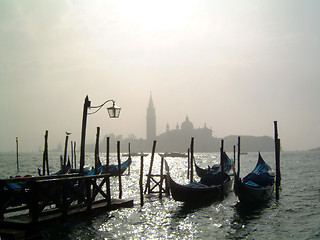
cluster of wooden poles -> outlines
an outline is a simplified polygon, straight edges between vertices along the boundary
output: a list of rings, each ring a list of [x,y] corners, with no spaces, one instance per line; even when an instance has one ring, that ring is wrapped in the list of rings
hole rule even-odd
[[[159,198],[162,198],[163,189],[162,184],[163,186],[163,179],[166,177],[163,172],[164,161],[164,157],[162,155],[161,160],[160,171],[160,175],[156,175],[152,174],[153,163],[154,161],[154,156],[156,145],[156,141],[154,141],[153,144],[151,159],[149,170],[147,177],[147,181],[145,191],[143,191],[143,171],[144,161],[143,156],[141,156],[140,169],[140,178],[139,182],[140,190],[140,205],[143,206],[144,204],[144,194],[149,193],[147,194],[154,193],[152,190],[159,185]],[[281,183],[280,158],[280,140],[278,137],[278,132],[277,121],[274,121],[274,130],[275,152],[276,179],[275,189],[276,191],[276,199],[279,200],[279,194]],[[194,170],[193,172],[194,156],[194,139],[192,136],[190,147],[188,150],[188,165],[187,178],[190,179],[190,182],[193,182],[193,178]],[[240,136],[239,136],[237,145],[238,149],[237,158],[237,174],[240,174],[240,157],[241,153],[240,148]],[[221,140],[220,155],[222,156],[224,149],[224,140]],[[233,169],[235,172],[236,147],[234,144],[234,158]],[[224,162],[221,157],[220,161],[222,172],[224,168]],[[156,184],[152,189],[150,185],[152,179]],[[160,181],[156,182],[153,177],[160,177]],[[221,183],[223,190],[223,180]]]
[[[140,166],[140,177],[139,181],[140,193],[140,203],[142,207],[144,204],[144,199],[143,195],[147,193],[156,193],[152,190],[159,185],[159,198],[162,198],[163,191],[164,192],[168,193],[168,190],[163,190],[163,181],[166,177],[163,172],[164,164],[164,156],[161,157],[160,174],[153,175],[152,172],[153,167],[156,144],[156,140],[154,140],[152,150],[151,160],[150,162],[149,171],[147,175],[147,180],[145,190],[144,192],[143,187],[143,182],[144,160],[143,155],[141,155]],[[276,173],[276,198],[279,199],[279,192],[281,183],[280,162],[280,139],[278,138],[278,134],[277,121],[274,121],[274,129],[275,151]],[[194,159],[194,139],[192,136],[190,147],[188,150],[188,166],[187,177],[192,183],[194,173],[193,169]],[[43,156],[43,161],[42,174],[45,175],[45,174],[50,175],[48,157],[48,129],[45,134],[45,140]],[[122,199],[122,185],[120,169],[121,162],[120,157],[120,141],[117,141],[117,157],[119,173],[119,198]],[[96,141],[95,148],[95,171],[98,167],[99,157],[99,147],[100,127],[97,127]],[[61,158],[63,173],[67,172],[66,171],[67,156],[68,140],[69,137],[67,133],[65,143],[64,155],[63,160]],[[76,142],[71,142],[72,163],[72,167],[76,168]],[[107,137],[106,165],[108,169],[110,159],[109,161],[110,151],[110,139],[111,138]],[[241,173],[240,172],[240,136],[238,139],[237,174]],[[16,138],[17,146],[17,169],[19,172],[18,149],[18,138]],[[224,143],[221,139],[221,146],[220,151],[221,157],[224,150]],[[156,183],[155,187],[151,188],[151,179]],[[160,177],[160,181],[158,183],[153,177]],[[221,167],[223,170],[224,165],[223,161],[221,161]],[[236,159],[235,152],[235,145],[234,148],[234,159]],[[130,142],[129,144],[129,157],[130,155]],[[128,170],[130,174],[130,167]]]
[[[69,139],[69,134],[67,134],[65,140],[64,156],[60,155],[60,164],[62,171],[62,173],[66,173],[67,159],[67,158],[71,165],[72,166],[69,167],[77,169],[76,152],[76,142],[71,141],[71,163],[68,155],[67,157],[67,152]],[[45,139],[43,155],[42,174],[40,170],[39,173],[39,174],[44,175],[50,175],[49,165],[48,156],[48,131],[47,129],[44,137]]]
[[[48,130],[46,130],[44,138],[45,139],[43,155],[42,172],[39,170],[39,175],[50,175],[48,156]],[[69,134],[67,134],[65,140],[64,156],[61,155],[60,158],[62,173],[66,173],[67,169],[67,157],[70,161],[68,154],[67,153],[69,138]],[[122,199],[122,191],[121,170],[120,145],[120,141],[117,141],[117,159],[119,174],[118,173],[119,179],[119,198]],[[100,131],[100,127],[97,127],[96,140],[94,157],[95,161],[95,172],[98,168],[99,156],[99,145]],[[76,155],[76,142],[71,141],[71,168],[77,168]],[[106,171],[108,172],[110,161],[110,137],[107,137],[106,150],[107,148],[106,155]],[[18,137],[16,138],[17,150],[17,171],[19,171],[18,146]],[[130,156],[130,142],[129,144],[129,158]],[[128,169],[128,174],[130,174],[130,166]],[[97,172],[94,173],[97,174]]]
[[[160,193],[159,194],[159,199],[161,199],[163,194],[164,193],[169,194],[169,190],[167,184],[165,190],[163,187],[163,180],[166,179],[166,175],[164,173],[164,156],[161,156],[160,174],[152,174],[152,172],[154,160],[156,145],[156,140],[154,140],[153,143],[151,158],[150,162],[149,171],[147,175],[147,178],[145,190],[144,190],[143,186],[144,166],[144,159],[143,154],[141,155],[140,162],[140,176],[139,180],[140,198],[140,205],[143,206],[144,204],[144,194]],[[151,181],[155,182],[155,186],[151,187]],[[159,187],[159,191],[154,191],[155,187]],[[160,176],[160,180],[158,182],[155,178]]]
[[[159,199],[161,199],[163,194],[164,193],[169,194],[169,187],[167,182],[166,181],[166,186],[167,187],[163,188],[163,180],[166,180],[166,174],[164,174],[164,156],[162,155],[161,157],[160,174],[152,174],[156,144],[156,140],[154,140],[153,143],[152,152],[149,169],[147,176],[146,186],[144,190],[143,189],[144,164],[144,160],[143,155],[141,156],[140,167],[140,177],[139,181],[140,193],[140,205],[143,206],[144,204],[144,194],[160,193],[159,194]],[[191,140],[190,148],[188,150],[188,165],[187,178],[190,179],[190,182],[193,182],[193,173],[194,151],[194,137],[192,137]],[[155,184],[152,188],[151,186],[151,182],[152,180]],[[159,187],[159,191],[154,191],[155,187]],[[155,178],[155,177],[159,177],[160,179],[158,182]]]

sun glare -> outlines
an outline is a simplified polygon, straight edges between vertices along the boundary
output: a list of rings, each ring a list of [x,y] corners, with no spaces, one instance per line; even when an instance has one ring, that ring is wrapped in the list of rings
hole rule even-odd
[[[117,0],[101,1],[79,1],[69,0],[68,3],[71,11],[71,15],[79,24],[79,22],[88,29],[99,32],[103,28],[110,23],[118,23],[129,28],[136,28],[143,31],[162,30],[173,30],[196,24],[195,23],[195,12],[199,1],[184,0],[186,1],[179,0],[173,1],[166,0],[160,1],[141,0],[135,1],[121,1]]]
[[[127,2],[119,1],[115,1],[114,4],[115,10],[117,15],[124,21],[134,23],[138,25],[143,29],[148,30],[156,29],[156,30],[180,28],[188,24],[192,24],[192,20],[191,16],[196,5],[198,1],[150,1],[146,0],[144,1],[125,1]]]

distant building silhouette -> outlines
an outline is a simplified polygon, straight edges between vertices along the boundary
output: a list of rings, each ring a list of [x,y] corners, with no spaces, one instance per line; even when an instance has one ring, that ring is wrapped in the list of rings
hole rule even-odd
[[[153,102],[151,92],[150,94],[149,103],[147,108],[146,125],[146,139],[151,141],[156,139],[156,119],[155,110]]]
[[[193,123],[189,120],[189,116],[187,115],[184,122],[181,123],[180,128],[178,122],[175,129],[171,130],[170,129],[168,122],[166,126],[166,131],[158,136],[156,134],[156,118],[155,109],[151,93],[150,92],[149,104],[148,102],[146,121],[146,140],[149,144],[145,143],[148,147],[153,140],[157,140],[157,149],[160,151],[177,151],[186,152],[190,144],[191,137],[195,137],[196,145],[198,151],[208,152],[209,151],[213,151],[213,143],[214,139],[212,135],[212,129],[207,128],[205,123],[204,128],[195,129]]]
[[[169,124],[167,123],[165,132],[157,136],[156,133],[156,116],[155,109],[151,93],[150,92],[149,102],[147,107],[146,124],[146,139],[136,139],[133,134],[126,139],[122,139],[121,135],[116,137],[114,134],[109,134],[110,142],[121,141],[121,149],[126,149],[130,142],[132,151],[137,152],[151,152],[153,140],[157,140],[156,151],[159,152],[187,152],[188,148],[190,147],[191,137],[194,137],[194,150],[197,152],[220,152],[221,138],[213,137],[213,132],[212,128],[208,128],[205,122],[203,127],[194,128],[193,123],[189,120],[189,116],[187,115],[184,121],[180,125],[177,123],[175,128],[171,130]],[[241,149],[243,152],[262,151],[274,151],[274,143],[272,137],[264,136],[259,137],[249,136],[241,136]],[[223,138],[225,142],[224,147],[225,151],[232,152],[234,147],[237,143],[238,136],[232,135]],[[103,140],[100,148],[105,148],[107,135]],[[111,151],[116,153],[116,145],[111,143]],[[87,147],[87,151],[94,151],[94,144]]]
[[[181,123],[181,128],[179,128],[179,124],[177,124],[175,129],[171,130],[168,123],[166,127],[166,132],[161,134],[157,138],[158,142],[156,147],[164,151],[175,151],[186,152],[190,145],[191,137],[195,137],[195,144],[197,151],[204,152],[213,151],[214,139],[212,135],[212,129],[207,128],[205,123],[204,127],[195,129],[192,122],[190,121],[188,116],[186,116],[185,121]]]

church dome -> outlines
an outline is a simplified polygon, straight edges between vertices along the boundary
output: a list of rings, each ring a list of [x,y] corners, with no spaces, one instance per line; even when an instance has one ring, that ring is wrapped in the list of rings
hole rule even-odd
[[[194,130],[193,129],[193,125],[189,120],[188,115],[185,120],[181,125],[181,130],[186,131]]]

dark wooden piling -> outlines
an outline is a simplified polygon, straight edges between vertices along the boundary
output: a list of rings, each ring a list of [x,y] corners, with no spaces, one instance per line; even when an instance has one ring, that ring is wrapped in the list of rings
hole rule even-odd
[[[91,103],[89,100],[88,96],[86,96],[83,109],[82,129],[81,134],[81,138],[80,155],[80,172],[83,176],[84,172],[83,170],[85,163],[85,144],[86,132],[87,116],[88,108],[90,107]]]
[[[187,179],[190,179],[190,148],[188,148],[188,164],[187,175]]]
[[[161,159],[160,172],[160,176],[159,191],[159,198],[162,199],[162,193],[163,191],[162,192],[163,186],[162,188],[163,184],[163,177],[164,179],[163,172],[164,162],[164,158],[162,155]]]
[[[144,166],[143,161],[143,155],[141,155],[140,166],[140,177],[139,181],[140,193],[140,205],[142,206],[144,205],[143,186],[143,164]]]
[[[107,137],[106,146],[106,171],[109,172],[110,158],[110,137]]]
[[[74,150],[73,145],[73,141],[71,141],[71,167],[74,168],[74,153],[73,148]]]
[[[235,166],[236,162],[235,163],[236,159],[236,147],[234,144],[233,149],[233,158],[232,169],[234,174],[236,174],[235,170]]]
[[[95,174],[98,174],[98,170],[99,154],[99,141],[100,131],[100,127],[97,127],[96,139],[95,150]]]
[[[73,151],[74,153],[74,168],[76,169],[77,168],[77,164],[76,161],[77,163],[76,158],[76,142],[74,142],[74,147],[73,145],[74,149]]]
[[[277,121],[274,121],[274,131],[275,151],[275,155],[276,173],[276,197],[277,201],[279,198],[279,194],[281,183],[281,179],[280,162],[280,140],[278,137],[278,132]]]
[[[224,195],[224,141],[222,138],[221,143],[220,154],[220,158],[221,174],[221,198],[223,201]]]
[[[129,159],[131,159],[131,147],[129,142],[128,144],[128,149]],[[128,175],[130,175],[131,169],[131,163],[128,168]]]
[[[120,141],[117,141],[117,152],[118,166],[118,170],[119,186],[119,199],[122,199],[122,188],[121,173],[121,167],[120,152]]]
[[[42,175],[45,175],[46,173],[46,169],[47,171],[47,175],[49,175],[49,171],[48,156],[48,131],[47,129],[44,137],[45,139],[44,149],[43,156],[43,164]]]
[[[192,137],[191,140],[190,150],[191,154],[190,159],[190,182],[193,182],[193,168],[194,162],[193,164],[194,160],[194,137]]]
[[[239,179],[240,177],[240,151],[241,153],[240,146],[240,136],[238,136],[238,149],[237,164],[237,174],[236,174]]]
[[[110,137],[107,137],[106,146],[106,172],[109,173],[110,156]],[[106,180],[107,192],[107,204],[109,208],[111,205],[111,193],[110,184],[110,180],[109,176]]]
[[[67,152],[68,140],[69,136],[67,135],[66,134],[65,143],[64,153],[64,157],[63,161],[64,159],[63,166],[63,173],[66,173],[67,156]]]
[[[19,152],[18,141],[18,137],[16,137],[16,160],[17,168],[17,172],[19,172]]]
[[[149,171],[147,178],[146,188],[144,193],[146,194],[147,190],[149,195],[151,191],[150,188],[150,181],[152,173],[153,164],[154,160],[154,157],[156,145],[156,140],[153,141],[152,153],[150,162]]]

